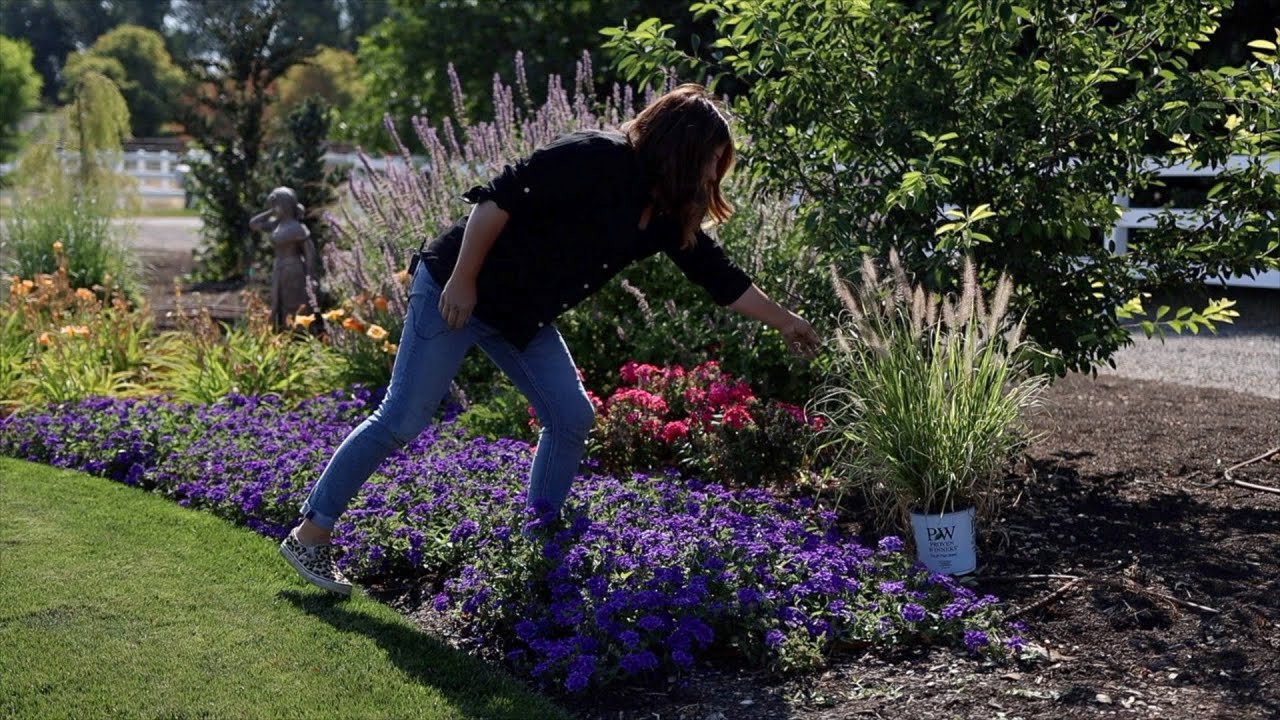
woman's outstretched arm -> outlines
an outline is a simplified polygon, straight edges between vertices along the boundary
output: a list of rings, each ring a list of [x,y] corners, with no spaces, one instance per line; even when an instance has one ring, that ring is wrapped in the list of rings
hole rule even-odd
[[[737,300],[727,306],[733,310],[770,326],[777,330],[784,336],[789,350],[798,355],[808,358],[814,357],[821,344],[820,339],[808,321],[772,300],[753,283]]]

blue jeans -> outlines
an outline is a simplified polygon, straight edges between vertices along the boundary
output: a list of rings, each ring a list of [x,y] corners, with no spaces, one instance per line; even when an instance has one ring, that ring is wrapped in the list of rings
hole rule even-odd
[[[451,330],[439,313],[438,302],[442,290],[426,268],[420,265],[414,275],[405,324],[387,392],[379,407],[343,440],[301,509],[304,517],[321,526],[331,530],[365,481],[389,455],[415,439],[430,422],[471,346],[478,345],[531,402],[543,427],[529,477],[528,505],[544,499],[557,510],[563,503],[579,467],[595,414],[561,334],[551,323],[542,328],[524,351],[519,350],[490,326],[472,316],[462,329]]]

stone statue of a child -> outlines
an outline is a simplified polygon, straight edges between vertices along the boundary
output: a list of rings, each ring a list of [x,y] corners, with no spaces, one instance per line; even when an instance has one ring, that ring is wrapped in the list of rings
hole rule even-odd
[[[271,289],[272,320],[277,329],[285,328],[289,316],[313,313],[310,298],[318,289],[316,282],[318,266],[316,249],[307,227],[301,221],[306,208],[298,202],[296,193],[289,187],[276,187],[267,197],[268,209],[251,218],[250,225],[253,231],[270,232],[274,253]]]

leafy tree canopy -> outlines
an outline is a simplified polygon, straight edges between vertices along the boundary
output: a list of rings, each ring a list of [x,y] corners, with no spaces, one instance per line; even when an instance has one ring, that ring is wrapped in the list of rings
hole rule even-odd
[[[17,148],[17,126],[23,115],[36,107],[39,100],[42,80],[33,67],[33,53],[29,44],[23,41],[11,39],[0,35],[0,160],[5,160]]]
[[[66,81],[73,84],[82,72],[91,69],[109,77],[118,84],[130,109],[133,135],[140,138],[158,135],[165,124],[176,118],[175,106],[186,80],[185,74],[173,61],[165,45],[164,39],[158,32],[144,27],[128,24],[119,26],[98,38],[90,48],[70,56],[63,74]]]
[[[990,276],[1003,269],[1021,287],[1015,305],[1026,313],[1030,335],[1051,353],[1045,368],[1060,373],[1104,364],[1130,338],[1126,315],[1140,315],[1144,293],[1193,290],[1212,277],[1280,267],[1280,175],[1280,81],[1275,28],[1256,28],[1248,60],[1237,67],[1192,67],[1193,58],[1214,36],[1227,1],[1157,0],[1140,4],[1086,0],[938,0],[908,4],[890,0],[712,0],[692,5],[695,15],[715,21],[712,66],[682,51],[659,19],[605,31],[624,75],[650,82],[673,66],[694,78],[710,71],[748,87],[732,104],[749,144],[746,167],[777,192],[800,192],[813,241],[845,275],[855,275],[859,256],[898,248],[909,268],[936,289],[954,289],[963,256],[973,256]],[[1133,238],[1127,254],[1112,254],[1105,235],[1124,210],[1114,201],[1163,184],[1155,170],[1179,161],[1193,167],[1223,167],[1199,212],[1189,216],[1160,211],[1149,218],[1154,228]],[[1210,304],[1205,312],[1155,313],[1171,327],[1198,329],[1229,316],[1225,304]],[[1156,317],[1142,317],[1143,330],[1154,331]]]

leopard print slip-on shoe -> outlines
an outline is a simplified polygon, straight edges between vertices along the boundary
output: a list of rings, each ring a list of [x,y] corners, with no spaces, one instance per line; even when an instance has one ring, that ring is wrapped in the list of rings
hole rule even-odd
[[[305,580],[319,587],[348,597],[352,591],[352,585],[337,566],[336,549],[332,544],[327,544],[310,547],[304,545],[297,539],[295,530],[280,544],[280,553]]]

